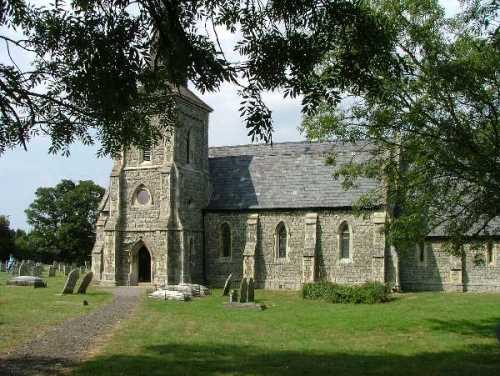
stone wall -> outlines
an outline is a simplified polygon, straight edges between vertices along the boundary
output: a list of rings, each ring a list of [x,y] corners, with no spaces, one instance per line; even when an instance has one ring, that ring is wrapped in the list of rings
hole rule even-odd
[[[470,245],[464,246],[464,256],[454,256],[444,250],[442,240],[430,239],[424,245],[424,260],[421,261],[418,246],[408,250],[400,252],[400,270],[401,286],[403,291],[500,291],[500,264],[498,260],[500,256],[500,246],[497,242],[493,246],[493,263],[479,262],[477,255],[484,256],[484,249],[478,250],[473,250]]]
[[[383,232],[380,231],[380,222],[374,213],[367,219],[353,215],[351,211],[323,210],[318,211],[296,210],[261,210],[245,213],[238,212],[207,212],[205,218],[206,268],[208,282],[213,286],[221,286],[229,273],[238,281],[244,274],[243,259],[250,256],[248,231],[252,220],[251,216],[258,217],[255,252],[255,277],[256,285],[261,288],[280,289],[278,288],[299,289],[304,282],[314,280],[326,280],[341,283],[361,283],[375,280],[384,282],[384,262],[385,242]],[[351,250],[349,259],[341,259],[339,249],[339,227],[344,220],[348,223],[350,230]],[[287,229],[287,258],[277,258],[276,241],[276,227],[282,221]],[[221,258],[221,243],[220,228],[223,223],[228,223],[231,229],[232,249],[231,258]],[[316,232],[315,237],[308,234],[312,227]],[[310,241],[315,241],[312,256]],[[313,267],[312,274],[306,269]]]

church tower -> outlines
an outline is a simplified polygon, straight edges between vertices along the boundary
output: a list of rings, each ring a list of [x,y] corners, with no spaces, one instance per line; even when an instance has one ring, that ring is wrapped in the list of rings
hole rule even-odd
[[[135,148],[124,150],[120,159],[116,160],[111,174],[109,187],[102,201],[96,228],[96,242],[92,252],[92,268],[95,279],[104,285],[136,285],[142,282],[150,282],[154,284],[176,284],[186,282],[203,282],[203,209],[207,206],[209,197],[208,152],[208,118],[212,109],[185,87],[174,89],[176,96],[177,123],[172,132],[156,145],[146,150]]]

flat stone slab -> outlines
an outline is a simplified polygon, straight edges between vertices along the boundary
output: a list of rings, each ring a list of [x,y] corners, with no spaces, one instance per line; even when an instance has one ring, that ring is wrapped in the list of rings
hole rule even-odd
[[[188,301],[191,300],[192,295],[189,294],[184,292],[171,290],[162,289],[158,290],[157,290],[147,296],[151,298],[162,300]]]
[[[41,287],[43,288],[47,287],[46,283],[42,278],[34,276],[18,276],[7,281],[7,285],[16,286],[31,286],[37,288]]]
[[[266,309],[265,305],[252,302],[248,302],[244,303],[234,302],[236,303],[230,303],[224,304],[224,307],[230,309],[246,309],[259,310],[261,311]]]

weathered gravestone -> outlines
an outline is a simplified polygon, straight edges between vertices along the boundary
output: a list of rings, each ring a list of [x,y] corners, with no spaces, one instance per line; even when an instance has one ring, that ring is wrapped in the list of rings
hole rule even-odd
[[[229,296],[229,304],[238,303],[238,290],[234,289],[230,291]]]
[[[72,294],[76,285],[76,283],[79,277],[79,273],[78,269],[73,269],[68,275],[66,282],[62,291],[62,294]]]
[[[226,280],[224,286],[222,296],[228,296],[229,294],[230,289],[232,280],[232,274],[229,274],[229,275]]]
[[[55,277],[56,273],[56,267],[52,265],[50,267],[49,265],[48,273],[48,277]]]
[[[247,301],[248,295],[248,288],[247,279],[245,278],[243,278],[240,285],[240,296],[239,298],[241,303],[243,303]]]
[[[250,278],[248,282],[247,297],[247,302],[254,302],[255,298],[255,286],[253,278]]]
[[[87,289],[91,282],[93,277],[93,272],[89,272],[85,274],[79,287],[77,291],[78,294],[86,294]]]
[[[19,268],[18,272],[18,276],[27,276],[30,274],[29,265],[28,263],[23,260],[20,265]]]
[[[37,265],[33,265],[31,271],[31,275],[38,277],[42,277],[43,271],[43,265],[39,264],[35,264]]]

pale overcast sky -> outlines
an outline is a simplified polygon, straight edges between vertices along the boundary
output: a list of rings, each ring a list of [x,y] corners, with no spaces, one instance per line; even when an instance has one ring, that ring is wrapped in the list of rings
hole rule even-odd
[[[72,145],[70,158],[50,155],[47,152],[49,144],[46,140],[40,138],[32,141],[27,152],[20,148],[8,151],[0,157],[0,214],[8,215],[11,222],[11,228],[28,228],[24,211],[34,199],[35,190],[42,186],[53,186],[63,179],[80,180],[92,180],[104,187],[107,187],[112,164],[110,158],[97,158],[96,153],[98,146],[88,147],[78,144]],[[203,95],[196,93],[215,110],[210,116],[209,135],[209,145],[213,146],[245,144],[249,143],[244,124],[238,113],[240,98],[236,95],[237,90],[234,86],[225,84],[219,92]],[[296,141],[305,139],[298,130],[301,121],[300,100],[283,99],[279,93],[270,93],[264,96],[266,102],[273,112],[273,116],[275,131],[273,136],[274,142]],[[227,52],[234,44],[235,36],[228,33],[219,34],[223,47]],[[449,13],[454,13],[458,8],[458,1],[454,0],[441,1]],[[16,63],[21,66],[29,65],[29,57],[14,52]],[[7,63],[7,51],[3,43],[0,47],[0,62]]]

